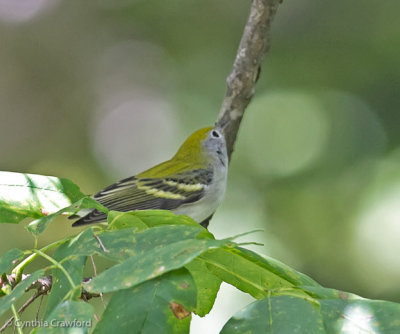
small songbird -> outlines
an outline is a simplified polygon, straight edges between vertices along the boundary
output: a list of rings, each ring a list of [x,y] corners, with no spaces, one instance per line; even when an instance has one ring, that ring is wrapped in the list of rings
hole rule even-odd
[[[201,129],[192,134],[182,145],[177,152],[171,159],[132,177],[127,178],[109,186],[93,196],[95,200],[110,210],[126,212],[126,211],[160,209],[170,210],[176,214],[187,215],[207,228],[208,222],[223,199],[226,189],[228,166],[228,159],[226,142],[221,129],[216,126]],[[73,226],[79,226],[104,221],[108,218],[105,213],[94,209],[73,224]]]

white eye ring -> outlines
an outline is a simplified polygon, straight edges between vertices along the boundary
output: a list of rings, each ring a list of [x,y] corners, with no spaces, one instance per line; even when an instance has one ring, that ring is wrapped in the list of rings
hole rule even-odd
[[[221,136],[219,132],[215,130],[212,130],[211,132],[211,136],[215,138],[220,138]]]

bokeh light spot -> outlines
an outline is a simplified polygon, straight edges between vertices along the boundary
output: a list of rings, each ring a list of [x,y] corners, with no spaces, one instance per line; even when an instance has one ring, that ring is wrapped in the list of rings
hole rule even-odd
[[[400,163],[400,152],[398,151],[385,161],[378,164],[377,167],[376,177],[372,180],[368,192],[367,192],[357,220],[355,239],[355,248],[357,261],[361,270],[367,278],[365,283],[376,292],[397,288],[400,277],[400,175],[399,167]]]
[[[372,325],[374,322],[374,318],[370,310],[366,309],[365,307],[353,306],[348,306],[344,311],[343,317],[344,319],[342,328],[340,333],[345,334],[367,333],[374,334],[378,334],[379,332],[373,329]]]
[[[59,0],[0,0],[0,20],[7,23],[13,23],[15,24],[24,22],[29,20],[49,9],[59,2]]]
[[[328,123],[322,105],[315,98],[308,94],[297,92],[276,92],[256,98],[246,113],[244,129],[241,133],[240,147],[237,151],[242,152],[246,155],[245,159],[258,173],[266,175],[285,176],[299,172],[315,164],[324,148],[328,134]]]
[[[147,92],[140,95],[125,97],[119,97],[122,99],[108,102],[101,108],[107,112],[100,116],[95,116],[92,141],[96,157],[101,165],[108,173],[117,177],[133,175],[170,158],[178,147],[176,130],[177,120],[169,104],[160,97]]]
[[[99,106],[93,114],[92,142],[96,157],[106,173],[114,177],[123,177],[133,175],[172,157],[178,147],[181,136],[177,134],[178,118],[172,107],[164,97],[165,88],[164,83],[173,81],[165,65],[168,61],[168,57],[162,48],[153,43],[136,40],[126,40],[109,46],[96,60],[95,67],[95,88],[99,102]]]

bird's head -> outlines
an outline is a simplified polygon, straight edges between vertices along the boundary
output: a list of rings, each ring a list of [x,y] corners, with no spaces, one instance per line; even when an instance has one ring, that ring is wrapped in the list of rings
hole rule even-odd
[[[227,153],[226,142],[222,132],[218,127],[206,127],[195,132],[189,136],[179,149],[174,158],[177,159],[191,161],[197,163],[203,163],[201,162],[209,163],[214,161],[214,160],[226,166],[228,161]]]

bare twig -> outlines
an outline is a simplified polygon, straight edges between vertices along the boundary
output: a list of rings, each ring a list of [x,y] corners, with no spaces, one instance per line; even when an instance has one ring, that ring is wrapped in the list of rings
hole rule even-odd
[[[29,298],[19,309],[16,313],[20,314],[30,305],[38,298],[47,294],[51,290],[52,286],[52,276],[44,276],[33,282],[31,286],[25,290],[28,291],[33,289],[37,290],[34,295]],[[92,298],[99,297],[101,294],[91,293],[83,289],[82,288],[81,299],[87,301]],[[6,321],[0,329],[0,333],[7,329],[10,325],[14,319],[14,315]],[[82,283],[88,282],[93,278],[85,278]],[[29,275],[24,275],[23,279],[29,277]],[[8,277],[12,277],[11,275]]]
[[[27,290],[28,291],[32,289],[37,289],[37,290],[34,295],[29,298],[18,310],[17,313],[20,314],[30,305],[38,298],[46,294],[50,291],[52,284],[52,280],[51,276],[47,276],[41,278],[34,282],[32,284]],[[14,316],[12,316],[12,317],[8,319],[0,329],[0,332],[2,332],[9,327],[13,320],[14,320]]]
[[[253,0],[249,16],[238,50],[236,58],[234,62],[233,69],[227,79],[227,91],[216,124],[223,128],[227,144],[229,159],[232,153],[237,134],[245,109],[251,100],[254,94],[254,87],[260,73],[260,68],[262,60],[269,48],[269,34],[271,23],[278,6],[281,0]]]
[[[0,332],[2,332],[9,327],[12,322],[14,319],[14,317],[12,317],[8,319],[0,329]]]
[[[39,304],[35,317],[36,322],[40,321],[39,320],[39,317],[40,311],[44,297],[44,294],[42,294],[40,298]]]
[[[93,256],[91,255],[90,257],[92,265],[94,272],[94,276],[97,276],[97,268],[95,263],[94,260]],[[101,292],[99,295],[101,299],[104,309],[106,308],[106,305],[104,300],[103,295]]]
[[[106,253],[109,253],[110,251],[106,249],[99,236],[98,236],[94,234],[94,238],[97,240],[99,244],[101,249]]]

